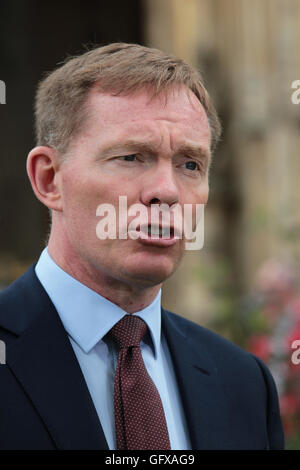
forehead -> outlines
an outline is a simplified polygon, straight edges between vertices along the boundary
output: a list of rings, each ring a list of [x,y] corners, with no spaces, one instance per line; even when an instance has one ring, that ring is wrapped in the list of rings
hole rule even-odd
[[[144,134],[146,138],[155,139],[156,135],[168,132],[176,137],[176,133],[186,135],[187,138],[210,141],[210,130],[206,112],[198,99],[189,89],[184,86],[180,86],[161,93],[155,96],[148,90],[143,89],[130,94],[120,95],[99,92],[95,87],[90,91],[87,102],[88,118],[88,129],[92,132],[97,129],[100,132],[106,130],[112,135],[134,133]]]

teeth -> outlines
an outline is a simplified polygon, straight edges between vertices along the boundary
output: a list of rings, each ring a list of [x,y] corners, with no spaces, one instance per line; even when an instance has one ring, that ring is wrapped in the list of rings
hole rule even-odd
[[[162,228],[156,225],[150,226],[152,225],[147,225],[149,226],[143,226],[139,229],[143,232],[149,236],[154,237],[170,237],[171,233],[171,231],[170,227],[164,227]]]
[[[153,236],[157,236],[161,237],[164,236],[170,236],[170,229],[165,227],[163,228],[155,226],[151,227],[152,226],[148,226],[148,235]]]
[[[148,227],[148,235],[157,236],[161,236],[162,234],[161,229],[158,227]]]

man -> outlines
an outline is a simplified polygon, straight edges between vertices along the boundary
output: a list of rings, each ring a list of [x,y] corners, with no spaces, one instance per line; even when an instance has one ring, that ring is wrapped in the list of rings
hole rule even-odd
[[[0,366],[1,380],[0,447],[5,449],[283,449],[283,437],[274,382],[266,367],[256,358],[215,334],[162,308],[160,304],[161,285],[177,268],[185,250],[186,236],[179,236],[174,211],[170,217],[170,233],[165,236],[165,227],[161,221],[153,223],[152,207],[163,206],[172,209],[192,205],[193,209],[206,204],[208,197],[208,174],[211,156],[220,134],[219,122],[213,106],[197,72],[182,61],[157,50],[131,44],[120,43],[99,48],[72,59],[46,77],[40,84],[36,101],[37,146],[29,154],[27,162],[28,175],[37,198],[51,210],[52,223],[48,245],[37,263],[0,295],[1,339],[6,343],[6,364]],[[117,209],[116,236],[105,237],[99,227],[102,204]],[[140,210],[139,223],[132,228],[133,213],[129,210],[137,204]],[[119,208],[120,197],[126,197],[128,212],[122,215]]]

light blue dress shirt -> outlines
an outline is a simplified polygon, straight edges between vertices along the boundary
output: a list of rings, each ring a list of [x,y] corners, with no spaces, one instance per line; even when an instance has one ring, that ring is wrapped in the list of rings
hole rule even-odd
[[[49,255],[47,247],[42,253],[35,268],[37,276],[53,303],[67,332],[84,377],[110,449],[116,449],[113,397],[114,374],[117,361],[117,354],[113,345],[108,341],[103,339],[106,334],[126,314],[124,310],[73,278],[58,266]],[[172,449],[183,450],[191,449],[187,426],[170,354],[166,341],[161,331],[161,290],[149,306],[134,314],[141,318],[147,323],[150,333],[141,341],[141,349],[144,362],[148,372],[158,389],[163,405]]]

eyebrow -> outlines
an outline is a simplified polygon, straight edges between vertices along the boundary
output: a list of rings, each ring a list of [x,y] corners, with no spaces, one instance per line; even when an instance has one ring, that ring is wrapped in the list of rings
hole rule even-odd
[[[154,154],[159,152],[159,148],[155,145],[150,142],[146,143],[138,140],[130,139],[121,143],[113,144],[103,148],[102,147],[99,153],[103,154],[108,153],[114,153],[128,151],[137,151]],[[189,156],[189,157],[198,159],[205,160],[207,165],[208,165],[211,159],[211,155],[210,150],[200,145],[188,144],[180,145],[174,154],[184,154]]]
[[[146,152],[150,153],[154,153],[158,152],[158,148],[154,145],[150,143],[140,142],[142,141],[137,141],[133,139],[129,139],[121,143],[113,144],[103,148],[101,148],[100,153],[104,154],[107,153],[116,153],[122,151],[137,151],[137,150]]]
[[[178,148],[176,153],[188,155],[190,157],[198,159],[205,160],[207,164],[208,165],[211,159],[211,154],[210,150],[202,146],[191,144],[185,144],[187,145],[183,145]]]

